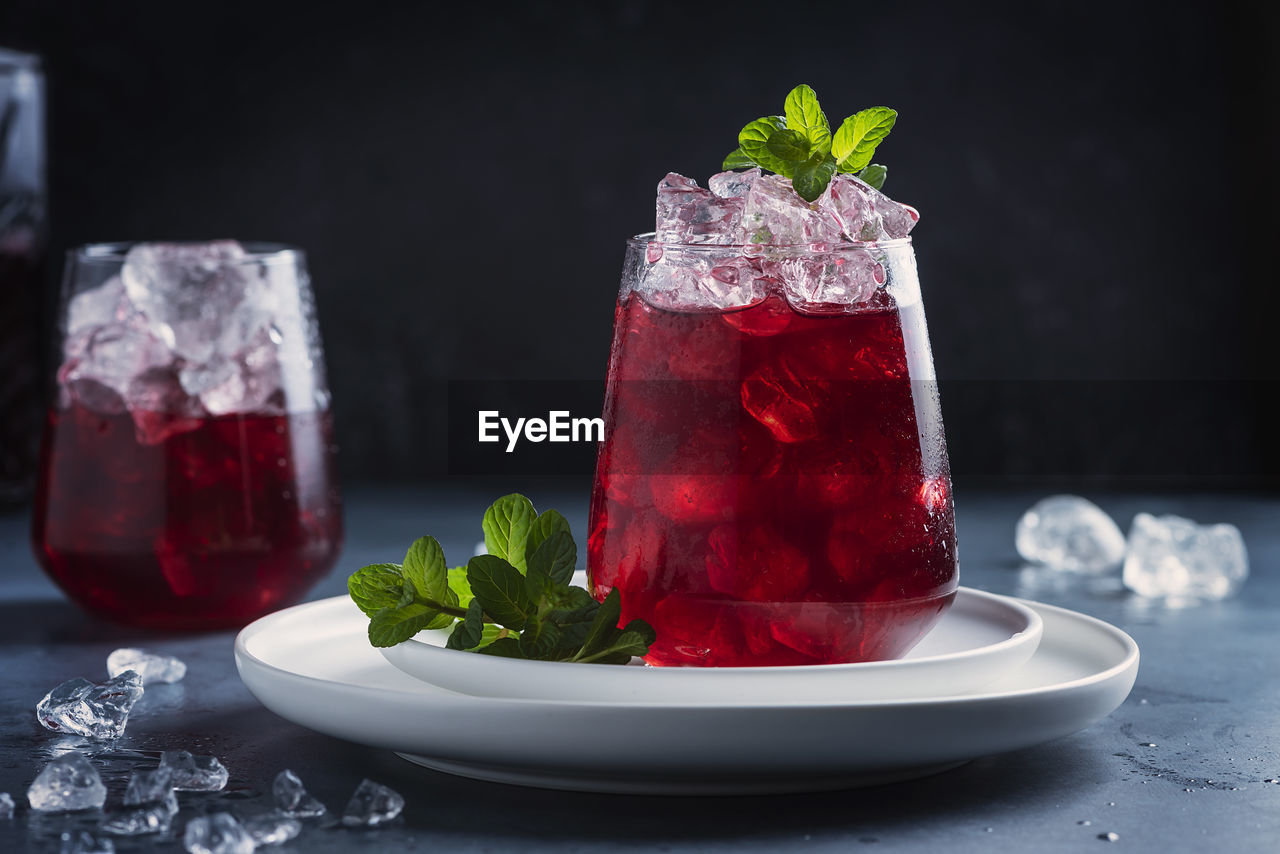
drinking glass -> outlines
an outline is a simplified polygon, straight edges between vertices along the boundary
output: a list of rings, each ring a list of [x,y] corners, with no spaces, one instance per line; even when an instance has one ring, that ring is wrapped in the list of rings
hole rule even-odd
[[[650,664],[707,666],[798,665],[881,660],[902,656],[933,626],[953,600],[957,585],[957,551],[950,477],[937,392],[911,240],[788,246],[664,245],[643,234],[628,241],[611,351],[604,411],[607,438],[600,448],[590,509],[589,574],[595,596],[620,588],[624,620],[643,618],[656,628],[657,640],[646,659]]]
[[[332,568],[340,552],[342,527],[329,399],[312,295],[303,252],[287,246],[223,242],[199,244],[99,244],[69,252],[61,297],[53,398],[46,421],[33,519],[33,545],[40,564],[69,597],[88,610],[126,622],[172,630],[235,626],[295,601]]]

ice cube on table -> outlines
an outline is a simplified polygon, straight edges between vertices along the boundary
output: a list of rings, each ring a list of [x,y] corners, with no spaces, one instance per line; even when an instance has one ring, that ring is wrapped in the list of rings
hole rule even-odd
[[[85,831],[65,831],[60,835],[59,854],[115,854],[115,845],[110,839],[96,837]]]
[[[135,770],[130,778],[123,799],[124,805],[133,806],[162,804],[171,815],[178,813],[178,805],[172,782],[172,770],[168,767],[159,767],[151,770]]]
[[[1118,566],[1124,558],[1126,545],[1124,535],[1108,514],[1095,504],[1082,497],[1073,495],[1054,495],[1041,500],[1024,513],[1017,523],[1015,531],[1015,546],[1020,556],[1025,560],[1072,572],[1097,573]]]
[[[99,825],[101,832],[119,836],[134,836],[169,832],[173,815],[164,803],[152,803],[147,805],[130,808],[107,815]]]
[[[112,739],[120,737],[124,732],[131,709],[143,693],[142,680],[136,672],[127,670],[104,683],[96,684],[82,678],[70,679],[51,690],[37,705],[37,717],[44,728],[57,732],[72,733],[95,739]]]
[[[27,792],[28,800],[32,809],[44,812],[62,812],[101,808],[105,801],[106,789],[96,768],[82,754],[72,753],[51,760],[35,778]]]
[[[114,678],[126,670],[132,670],[138,673],[142,680],[143,685],[158,683],[173,683],[181,680],[186,674],[186,664],[174,657],[132,648],[121,648],[115,650],[108,656],[107,665],[109,676]]]
[[[163,751],[159,767],[170,772],[173,789],[180,791],[218,791],[225,787],[229,777],[228,771],[216,757],[208,756],[195,756],[185,750]]]
[[[342,825],[354,827],[362,826],[371,827],[388,822],[399,816],[404,806],[404,798],[392,789],[365,778],[356,789],[344,810],[342,818]]]
[[[298,819],[283,815],[277,812],[270,812],[244,820],[242,825],[257,846],[280,845],[298,836],[302,829],[302,824]]]
[[[1140,512],[1133,520],[1129,533],[1122,577],[1126,587],[1143,596],[1164,598],[1174,602],[1222,599],[1235,593],[1249,576],[1247,552],[1241,533],[1235,526],[1227,524],[1200,525],[1189,519],[1173,515],[1155,516]]]
[[[183,840],[184,847],[189,854],[252,854],[256,845],[249,833],[234,816],[224,811],[210,815],[194,818],[188,822],[184,831]]]
[[[309,818],[321,816],[327,811],[325,806],[309,794],[298,776],[289,769],[284,769],[278,774],[273,782],[273,793],[276,805],[285,816]]]
[[[729,244],[736,240],[743,207],[743,200],[736,196],[721,196],[697,185],[696,181],[676,173],[670,173],[659,182],[657,192],[655,238],[658,242],[674,244]]]
[[[10,819],[13,817],[15,809],[15,803],[11,795],[7,792],[0,792],[0,820]]]

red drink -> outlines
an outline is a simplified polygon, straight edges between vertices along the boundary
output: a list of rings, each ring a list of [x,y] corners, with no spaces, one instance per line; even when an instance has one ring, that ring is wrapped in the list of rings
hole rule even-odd
[[[294,601],[332,568],[342,543],[341,509],[334,479],[330,413],[238,414],[193,418],[167,413],[104,414],[76,404],[49,413],[36,502],[33,535],[36,554],[46,571],[72,599],[88,609],[143,626],[190,629],[235,626]],[[152,442],[140,441],[137,425],[147,422]]]
[[[605,412],[607,435],[600,452],[591,507],[589,566],[594,593],[600,598],[616,586],[622,591],[623,622],[638,617],[654,625],[658,639],[646,659],[652,664],[718,666],[823,664],[896,658],[911,648],[934,624],[953,598],[957,583],[956,543],[949,474],[922,310],[918,299],[901,306],[882,288],[869,300],[839,313],[800,313],[777,292],[749,308],[678,311],[654,307],[633,290],[618,303]]]

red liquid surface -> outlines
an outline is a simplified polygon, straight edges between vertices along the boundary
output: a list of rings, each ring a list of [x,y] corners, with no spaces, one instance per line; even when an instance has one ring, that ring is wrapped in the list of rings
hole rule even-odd
[[[89,610],[135,624],[172,630],[237,626],[297,600],[335,565],[342,541],[341,508],[334,478],[330,415],[324,412],[281,415],[229,415],[184,421],[182,433],[150,426],[152,435],[169,435],[156,444],[140,443],[131,414],[103,414],[74,405],[50,412],[35,505],[33,538],[36,554],[46,571],[72,599]],[[150,419],[176,422],[180,417],[156,413]]]
[[[653,624],[658,638],[646,660],[657,665],[746,666],[819,664],[889,659],[903,655],[931,628],[955,596],[957,569],[953,501],[933,382],[911,382],[931,371],[920,305],[899,309],[885,296],[883,307],[842,315],[800,315],[777,295],[749,309],[684,313],[655,308],[633,293],[618,305],[605,411],[606,443],[601,447],[592,499],[588,564],[595,596],[620,587],[624,621],[639,617]]]

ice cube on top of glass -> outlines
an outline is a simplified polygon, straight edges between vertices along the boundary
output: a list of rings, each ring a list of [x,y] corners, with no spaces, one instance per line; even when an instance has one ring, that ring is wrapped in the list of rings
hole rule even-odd
[[[726,170],[712,176],[704,189],[693,179],[672,171],[658,183],[654,239],[644,256],[638,279],[647,298],[654,306],[680,311],[743,308],[777,293],[804,311],[827,313],[867,302],[887,280],[888,258],[879,243],[906,238],[920,217],[915,209],[892,200],[881,191],[888,169],[870,161],[877,147],[894,126],[898,113],[885,107],[872,107],[850,116],[837,128],[831,127],[811,87],[801,83],[786,96],[783,115],[768,116],[749,123],[738,135],[739,148],[723,161]]]
[[[1134,519],[1129,533],[1122,579],[1126,587],[1143,596],[1165,598],[1172,604],[1189,604],[1197,601],[1222,599],[1235,593],[1249,576],[1247,551],[1239,529],[1229,524],[1200,525],[1189,519],[1173,515],[1156,516],[1140,512]]]
[[[88,247],[88,262],[109,257],[103,253],[124,252],[118,274],[73,295],[68,302],[63,362],[58,374],[63,389],[72,399],[98,412],[175,413],[192,419],[235,412],[283,412],[287,407],[323,394],[310,386],[312,316],[304,283],[288,249],[252,252],[233,240],[202,243],[141,243],[128,247]],[[137,417],[140,434],[156,443],[185,428],[181,419],[164,422],[162,431],[152,434],[152,421]]]

